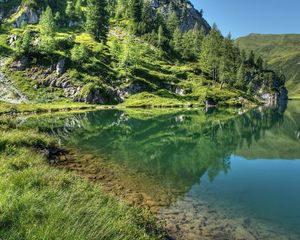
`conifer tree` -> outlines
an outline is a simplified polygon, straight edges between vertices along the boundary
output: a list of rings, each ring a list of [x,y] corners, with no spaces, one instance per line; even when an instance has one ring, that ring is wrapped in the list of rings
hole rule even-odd
[[[106,8],[107,4],[106,0],[87,0],[86,23],[85,25],[86,31],[92,35],[96,41],[105,42],[106,42],[109,26],[109,16]]]
[[[194,47],[193,32],[194,31],[190,30],[184,33],[183,32],[182,45],[182,55],[183,59],[188,60],[192,60],[196,57],[194,51]]]
[[[177,27],[174,32],[173,35],[172,45],[174,50],[179,54],[181,54],[182,48],[182,33],[179,28],[180,27]]]
[[[242,89],[244,85],[245,75],[246,72],[245,67],[243,61],[240,65],[240,66],[237,72],[237,80],[235,86],[238,88]]]
[[[52,9],[48,6],[41,16],[39,27],[40,33],[40,40],[39,47],[42,52],[46,53],[50,53],[54,51],[55,49],[56,44],[55,39],[56,26],[54,18],[52,13]]]
[[[251,51],[248,58],[248,64],[252,67],[256,66],[255,65],[255,55],[253,51]]]
[[[170,6],[167,20],[167,27],[169,35],[172,36],[172,35],[177,27],[179,26],[179,20],[177,16],[175,11],[171,8],[171,4]]]
[[[256,61],[256,66],[257,66],[259,70],[263,70],[264,66],[263,67],[264,63],[264,62],[262,58],[260,57],[258,57]]]
[[[201,29],[199,27],[198,23],[196,23],[193,30],[192,35],[193,47],[193,51],[196,57],[198,57],[200,53],[201,49],[201,45],[204,37],[205,35]]]
[[[65,12],[69,19],[74,20],[76,18],[75,3],[72,1],[68,1],[67,4],[66,10]]]
[[[233,84],[236,78],[236,62],[235,58],[236,58],[234,45],[230,34],[225,38],[223,39],[222,46],[222,55],[220,65],[220,73],[221,89],[225,83],[228,83]]]
[[[146,34],[144,33],[149,33],[154,29],[153,18],[153,14],[151,4],[152,3],[148,0],[144,2],[142,10],[142,20],[141,29],[141,33]]]
[[[164,49],[166,41],[165,34],[165,33],[162,26],[160,26],[158,30],[158,47],[161,47],[159,48]]]
[[[214,24],[212,29],[211,30],[209,35],[208,35],[204,38],[202,43],[200,56],[199,58],[200,66],[201,70],[213,78],[213,85],[218,79],[219,70],[220,64],[220,59],[222,55],[222,52],[220,47],[222,44],[222,40],[223,38],[221,33],[218,29],[216,25]]]
[[[142,19],[142,9],[143,4],[142,0],[129,0],[129,10],[128,8],[130,23],[131,21],[131,26],[130,26],[133,33],[138,33],[139,31],[140,24]]]

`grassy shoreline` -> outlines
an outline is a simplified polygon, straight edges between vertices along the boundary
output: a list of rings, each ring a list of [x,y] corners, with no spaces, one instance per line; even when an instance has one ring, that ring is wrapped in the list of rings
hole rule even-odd
[[[36,104],[14,104],[10,103],[0,102],[0,115],[7,114],[22,114],[41,113],[65,111],[86,110],[91,110],[96,108],[96,106],[82,103],[76,103],[60,102],[56,103]]]
[[[0,202],[0,238],[9,239],[84,239],[162,239],[164,235],[161,227],[157,224],[156,220],[148,211],[129,206],[116,198],[111,196],[103,191],[100,186],[64,170],[51,167],[47,158],[43,152],[56,148],[56,141],[50,137],[32,130],[16,130],[11,121],[6,124],[3,120],[0,124],[0,163],[0,187],[1,191]]]

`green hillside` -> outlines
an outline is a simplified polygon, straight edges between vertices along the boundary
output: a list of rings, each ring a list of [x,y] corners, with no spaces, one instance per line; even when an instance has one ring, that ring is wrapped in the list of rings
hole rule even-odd
[[[251,34],[251,35],[237,39],[236,42],[240,47],[248,52],[254,50],[257,55],[261,55],[267,62],[271,68],[282,71],[285,75],[287,79],[287,83],[286,85],[289,91],[289,94],[291,97],[296,96],[300,96],[300,35],[295,34],[281,35],[269,35]]]
[[[224,37],[216,26],[211,27],[189,1],[181,0],[168,1],[112,0],[106,1],[84,0],[60,1],[56,0],[50,1],[36,0],[24,1],[0,1],[0,89],[4,90],[0,97],[0,101],[19,102],[23,100],[35,104],[41,103],[73,101],[95,104],[117,104],[122,103],[126,106],[167,106],[242,105],[268,101],[278,95],[286,99],[286,93],[282,77],[262,66],[259,61],[249,56],[241,55],[230,36]]]

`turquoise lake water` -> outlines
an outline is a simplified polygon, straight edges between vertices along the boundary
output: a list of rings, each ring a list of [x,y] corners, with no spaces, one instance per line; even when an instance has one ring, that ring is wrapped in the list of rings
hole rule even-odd
[[[240,110],[234,117],[224,110],[183,110],[179,111],[161,110],[161,114],[148,110],[107,110],[67,115],[55,115],[39,119],[35,118],[20,122],[21,126],[33,127],[50,133],[60,138],[62,143],[103,158],[126,169],[132,169],[140,175],[139,180],[141,184],[150,182],[155,185],[154,189],[146,189],[149,195],[157,195],[156,190],[164,195],[165,202],[158,213],[158,217],[166,222],[167,228],[174,237],[181,239],[300,239],[300,101],[291,101],[287,106],[275,107],[261,107],[246,113]]]

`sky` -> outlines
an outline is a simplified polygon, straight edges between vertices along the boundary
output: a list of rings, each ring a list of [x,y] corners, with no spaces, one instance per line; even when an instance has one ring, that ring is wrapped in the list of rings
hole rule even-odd
[[[216,23],[224,35],[226,35],[230,32],[234,38],[247,35],[251,33],[272,34],[300,33],[300,0],[190,0],[198,10],[203,9],[204,13],[204,18],[211,24]]]

